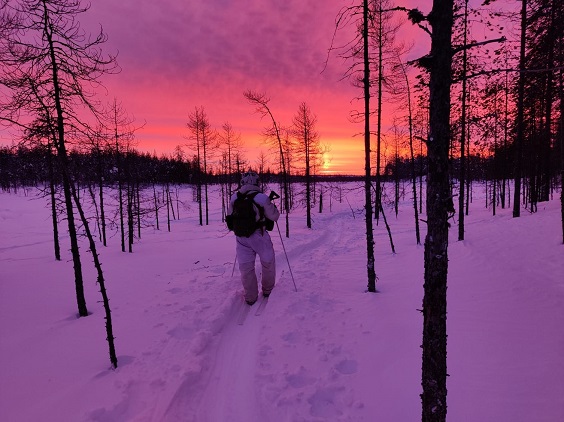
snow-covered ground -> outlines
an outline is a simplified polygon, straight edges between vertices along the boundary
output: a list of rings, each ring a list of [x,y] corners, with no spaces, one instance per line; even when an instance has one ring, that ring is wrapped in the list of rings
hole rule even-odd
[[[401,206],[398,219],[387,210],[397,254],[392,254],[384,224],[375,227],[377,294],[366,293],[365,231],[361,190],[349,190],[343,202],[325,197],[324,213],[313,212],[314,228],[306,229],[303,209],[291,213],[291,236],[283,239],[297,288],[296,293],[278,231],[271,233],[277,253],[278,282],[264,312],[257,317],[252,309],[242,325],[237,324],[243,305],[237,269],[232,277],[235,254],[234,237],[221,223],[218,193],[213,189],[209,226],[200,227],[190,188],[180,192],[186,202],[169,233],[161,220],[161,230],[145,229],[132,254],[120,252],[119,237],[113,232],[108,247],[100,249],[112,311],[119,369],[110,369],[101,300],[95,281],[95,273],[84,243],[82,252],[89,317],[77,319],[72,266],[67,237],[63,237],[63,261],[54,261],[49,210],[46,199],[24,194],[0,194],[0,420],[12,422],[151,422],[406,421],[420,420],[420,392],[423,277],[423,247],[416,245],[412,209],[408,198]],[[456,229],[451,229],[448,302],[448,417],[449,421],[555,422],[564,420],[564,257],[558,200],[540,204],[538,212],[513,219],[510,210],[499,210],[494,218],[484,205],[483,195],[476,192],[466,223],[466,240],[458,243]]]

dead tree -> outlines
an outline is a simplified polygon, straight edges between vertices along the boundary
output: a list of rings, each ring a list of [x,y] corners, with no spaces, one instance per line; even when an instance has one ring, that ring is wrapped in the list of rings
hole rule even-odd
[[[8,94],[2,97],[0,105],[0,118],[3,122],[25,130],[31,122],[48,119],[45,123],[52,126],[55,134],[54,143],[60,168],[68,168],[68,134],[85,132],[84,111],[96,113],[97,108],[88,89],[98,85],[100,77],[116,68],[114,56],[103,56],[100,48],[107,38],[102,31],[92,38],[86,35],[79,25],[78,16],[89,9],[77,0],[36,0],[27,2],[20,1],[2,2],[0,14],[3,38],[0,44],[0,58],[7,71],[1,74],[0,84],[7,88]],[[84,294],[82,270],[71,190],[72,183],[68,172],[61,173],[67,222],[72,254],[78,312],[80,316],[88,316]]]
[[[449,181],[450,101],[452,54],[453,0],[434,0],[432,10],[427,17],[417,10],[412,10],[409,15],[411,20],[427,30],[431,37],[431,53],[420,59],[419,64],[428,70],[430,75],[429,91],[430,95],[429,136],[427,141],[428,157],[427,192],[426,202],[427,214],[427,232],[424,248],[424,279],[423,318],[422,407],[422,420],[426,422],[445,422],[447,412],[447,390],[446,386],[447,372],[447,292],[449,215],[455,212]],[[423,26],[426,21],[430,24],[430,30]]]
[[[321,150],[319,140],[319,134],[316,129],[317,118],[305,102],[301,102],[297,113],[293,119],[293,125],[291,131],[293,135],[297,140],[296,147],[300,159],[303,159],[305,175],[306,195],[306,224],[308,228],[312,228],[311,214],[312,200],[312,172],[316,159],[320,156]]]
[[[374,242],[372,194],[371,171],[371,139],[370,120],[371,112],[370,107],[371,67],[370,50],[370,4],[369,0],[363,0],[362,5],[355,5],[342,9],[337,18],[335,32],[350,24],[355,25],[357,30],[356,37],[340,56],[346,60],[352,62],[344,76],[352,79],[354,85],[359,87],[363,94],[363,111],[358,113],[364,124],[364,165],[365,169],[364,178],[366,237],[367,274],[368,282],[367,287],[369,292],[376,292],[376,280],[374,252]]]
[[[195,107],[194,112],[189,114],[189,120],[187,124],[190,134],[187,138],[192,141],[190,147],[196,151],[197,155],[197,173],[203,177],[198,177],[198,193],[199,213],[200,225],[203,225],[202,194],[202,178],[203,178],[205,209],[205,221],[207,226],[209,222],[208,179],[207,181],[208,171],[208,161],[216,146],[217,134],[212,128],[207,115],[203,106],[199,107]]]
[[[283,206],[286,218],[286,229],[285,236],[289,238],[290,229],[289,220],[290,208],[289,175],[284,147],[285,143],[285,131],[275,119],[269,106],[270,99],[263,93],[255,92],[251,90],[244,91],[245,98],[256,107],[256,112],[263,117],[269,117],[272,126],[268,126],[265,131],[267,138],[272,139],[276,142],[279,153],[280,163],[282,171],[283,193]]]

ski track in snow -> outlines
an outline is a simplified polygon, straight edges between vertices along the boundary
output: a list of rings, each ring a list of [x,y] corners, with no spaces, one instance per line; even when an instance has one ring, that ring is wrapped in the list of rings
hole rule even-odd
[[[4,420],[23,422],[42,420],[94,422],[334,422],[410,421],[420,419],[421,317],[423,247],[404,235],[412,232],[411,217],[393,221],[393,236],[404,234],[393,255],[383,221],[375,231],[375,267],[379,294],[366,294],[365,221],[361,214],[353,218],[348,208],[315,215],[313,229],[307,230],[302,215],[293,215],[291,237],[283,240],[299,292],[295,290],[277,228],[271,233],[277,257],[277,285],[263,314],[255,316],[258,303],[252,307],[243,325],[237,323],[244,305],[238,271],[233,275],[234,239],[221,224],[195,228],[193,219],[176,221],[172,233],[149,233],[150,241],[135,244],[136,254],[123,254],[116,246],[101,249],[112,300],[119,366],[115,372],[106,370],[103,318],[92,268],[84,267],[91,318],[75,319],[71,290],[58,282],[69,278],[68,266],[53,261],[52,252],[41,246],[49,237],[41,208],[9,197],[15,208],[0,207],[0,220],[10,221],[21,215],[42,213],[29,224],[4,224],[6,236],[0,247],[6,296],[2,308],[5,321],[19,322],[15,331],[10,323],[3,324],[8,340],[1,345],[7,363],[2,370],[7,381],[1,403],[8,413]],[[449,418],[453,420],[548,421],[561,420],[564,391],[561,360],[563,342],[558,330],[564,322],[562,247],[554,234],[554,220],[541,215],[524,215],[517,222],[508,210],[494,218],[478,211],[468,220],[466,241],[456,242],[456,230],[451,230],[449,252]],[[550,238],[551,248],[530,246],[544,244]]]
[[[321,224],[331,226],[320,235],[304,237],[300,239],[283,239],[298,289],[296,294],[283,249],[276,229],[271,233],[277,254],[277,285],[265,310],[260,316],[254,315],[261,299],[252,307],[243,324],[237,324],[243,306],[247,306],[240,297],[236,297],[223,327],[207,352],[210,356],[203,371],[196,380],[193,373],[188,374],[175,393],[167,408],[162,420],[169,422],[191,421],[206,422],[227,421],[304,421],[308,420],[361,421],[360,415],[353,418],[354,408],[362,409],[363,404],[355,401],[344,379],[358,370],[356,359],[348,357],[347,352],[339,346],[326,342],[324,333],[336,329],[324,321],[324,313],[337,311],[333,300],[324,298],[322,291],[328,287],[316,283],[317,279],[339,284],[342,280],[330,280],[332,268],[343,264],[338,258],[344,250],[355,247],[359,240],[350,237],[357,236],[343,221],[340,214],[328,215]],[[268,327],[291,319],[302,321],[297,326],[305,326],[305,330],[288,330],[279,338],[272,338]],[[294,355],[295,368],[278,356],[279,352]],[[309,414],[296,414],[305,400],[308,404]],[[304,355],[311,359],[312,351],[319,361],[303,360]],[[328,243],[333,247],[328,249],[319,247]],[[357,266],[363,268],[360,255]],[[260,278],[260,266],[257,258],[257,270]],[[349,308],[340,309],[344,315]],[[295,328],[295,321],[287,325]],[[300,351],[304,346],[308,352]]]

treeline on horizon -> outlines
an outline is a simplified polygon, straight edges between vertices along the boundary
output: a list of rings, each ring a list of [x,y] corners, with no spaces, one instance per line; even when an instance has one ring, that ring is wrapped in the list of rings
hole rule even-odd
[[[77,183],[85,185],[103,180],[105,185],[110,187],[118,183],[119,178],[142,184],[174,185],[189,184],[197,185],[205,181],[210,184],[225,183],[236,185],[240,179],[241,174],[249,168],[243,164],[231,172],[223,172],[212,169],[205,173],[201,167],[197,155],[187,160],[181,155],[158,155],[133,149],[128,152],[117,152],[111,149],[106,151],[70,152],[68,161],[69,169]],[[0,187],[7,192],[23,187],[39,186],[53,179],[54,184],[61,184],[61,174],[56,158],[43,146],[27,146],[21,145],[10,147],[0,147]],[[469,180],[480,181],[498,181],[509,180],[514,177],[514,168],[512,158],[514,154],[512,143],[504,149],[498,149],[495,155],[470,155],[467,159],[467,165]],[[409,158],[396,156],[383,167],[381,174],[383,181],[406,180],[412,178],[412,163]],[[559,150],[561,146],[557,143],[553,145],[552,161],[547,167],[549,173],[546,179],[549,184],[558,183],[557,177],[560,173]],[[317,181],[347,182],[364,180],[364,176],[348,174],[315,174],[310,176]],[[533,181],[541,178],[540,167],[530,160],[523,170],[528,185],[540,188],[540,184]],[[415,155],[416,171],[418,177],[423,179],[427,171],[426,156]],[[281,177],[281,173],[267,168],[261,172],[262,182],[277,182]],[[456,175],[460,167],[460,157],[451,156],[451,174]],[[297,183],[304,182],[305,175],[299,171],[289,175],[289,181]]]

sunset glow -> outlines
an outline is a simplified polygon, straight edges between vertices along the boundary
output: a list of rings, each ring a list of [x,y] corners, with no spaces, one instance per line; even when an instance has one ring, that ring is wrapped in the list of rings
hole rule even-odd
[[[334,51],[328,54],[334,34],[336,17],[347,1],[329,0],[322,3],[291,0],[280,2],[265,2],[261,0],[192,2],[173,0],[150,2],[98,0],[91,3],[91,10],[78,17],[86,33],[96,33],[101,26],[109,39],[103,46],[106,53],[117,53],[121,73],[104,76],[103,83],[106,88],[100,95],[101,103],[111,103],[115,97],[140,128],[136,133],[136,148],[143,152],[170,155],[179,144],[188,156],[194,154],[186,146],[188,114],[196,107],[203,106],[213,127],[219,131],[224,123],[229,122],[244,142],[245,158],[253,166],[261,152],[266,152],[262,134],[270,122],[262,119],[242,95],[245,90],[263,91],[271,100],[269,104],[278,124],[289,127],[301,101],[306,102],[318,120],[317,127],[321,143],[330,149],[324,158],[323,172],[333,174],[362,174],[364,170],[364,147],[362,137],[357,136],[362,130],[362,124],[350,122],[350,113],[361,108],[360,90],[342,77],[350,65]],[[353,28],[337,32],[333,46],[342,46],[351,39]],[[0,144],[11,144],[12,134],[0,129]],[[417,31],[406,24],[406,30]]]
[[[270,107],[279,124],[288,126],[303,100],[317,117],[320,142],[328,147],[322,171],[327,174],[362,174],[364,170],[364,147],[362,137],[356,136],[362,129],[362,124],[350,122],[350,113],[361,106],[358,89],[342,78],[348,66],[335,52],[328,54],[335,27],[335,20],[340,10],[347,2],[336,0],[325,1],[322,8],[313,3],[293,0],[278,3],[249,0],[242,2],[184,2],[173,0],[144,4],[141,8],[137,2],[101,0],[93,2],[87,16],[89,29],[100,24],[108,35],[107,50],[119,51],[118,60],[123,72],[105,78],[109,98],[117,97],[124,107],[144,127],[136,133],[138,149],[161,154],[170,154],[176,146],[185,144],[187,115],[197,106],[204,106],[212,125],[219,130],[225,122],[230,122],[236,132],[240,133],[244,144],[245,155],[250,165],[255,164],[261,151],[272,157],[263,141],[262,133],[269,122],[261,119],[243,96],[244,91],[250,89],[264,93],[271,99]],[[334,45],[341,45],[350,34],[340,33]],[[186,155],[193,153],[185,148]]]

